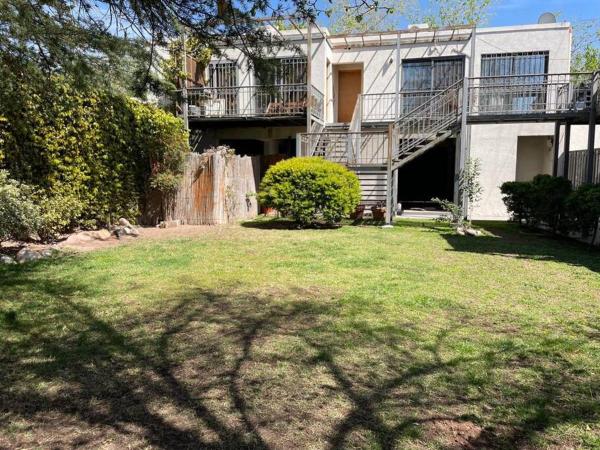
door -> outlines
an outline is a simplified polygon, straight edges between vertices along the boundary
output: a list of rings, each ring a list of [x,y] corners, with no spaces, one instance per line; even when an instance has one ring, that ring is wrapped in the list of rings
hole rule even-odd
[[[338,73],[338,114],[337,121],[347,123],[351,121],[357,99],[361,92],[362,78],[362,72],[359,68],[358,70],[340,70]]]

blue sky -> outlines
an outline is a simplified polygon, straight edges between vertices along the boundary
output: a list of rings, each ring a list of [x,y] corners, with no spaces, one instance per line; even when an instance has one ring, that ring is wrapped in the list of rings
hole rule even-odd
[[[574,22],[595,19],[600,19],[600,0],[494,0],[489,20],[486,25],[493,26],[513,25],[537,23],[539,16],[544,12],[551,12],[559,14],[559,21],[565,21]],[[327,8],[328,4],[326,0],[321,0],[321,4],[323,8]],[[427,6],[427,0],[420,0],[420,4]],[[322,17],[321,22],[326,25],[327,20],[326,17]]]

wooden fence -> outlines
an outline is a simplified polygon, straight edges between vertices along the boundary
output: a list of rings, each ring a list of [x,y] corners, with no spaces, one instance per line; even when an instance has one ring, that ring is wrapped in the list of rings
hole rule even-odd
[[[171,216],[172,220],[179,220],[184,224],[198,225],[203,224],[224,224],[255,217],[258,213],[258,208],[256,194],[258,190],[260,163],[259,157],[251,157],[234,155],[223,152],[203,153],[205,154],[192,153],[187,157],[182,181],[174,200]]]
[[[586,182],[587,178],[587,174],[588,150],[577,150],[569,152],[569,168],[568,179],[572,182],[573,187],[577,187]],[[595,161],[594,168],[593,183],[600,183],[600,149],[595,149]]]

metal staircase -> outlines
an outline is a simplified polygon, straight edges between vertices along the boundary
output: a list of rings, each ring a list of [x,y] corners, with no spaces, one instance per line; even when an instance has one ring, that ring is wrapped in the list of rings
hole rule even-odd
[[[400,117],[392,126],[392,170],[396,170],[424,153],[449,137],[456,131],[460,121],[460,105],[463,80],[460,80]]]

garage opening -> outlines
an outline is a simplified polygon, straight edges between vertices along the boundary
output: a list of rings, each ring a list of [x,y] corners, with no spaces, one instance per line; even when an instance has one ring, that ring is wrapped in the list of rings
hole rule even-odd
[[[402,209],[416,209],[437,210],[440,208],[430,200],[435,197],[452,201],[454,194],[455,168],[455,152],[456,140],[452,138],[446,140],[405,165],[398,170],[398,200],[402,205]]]

